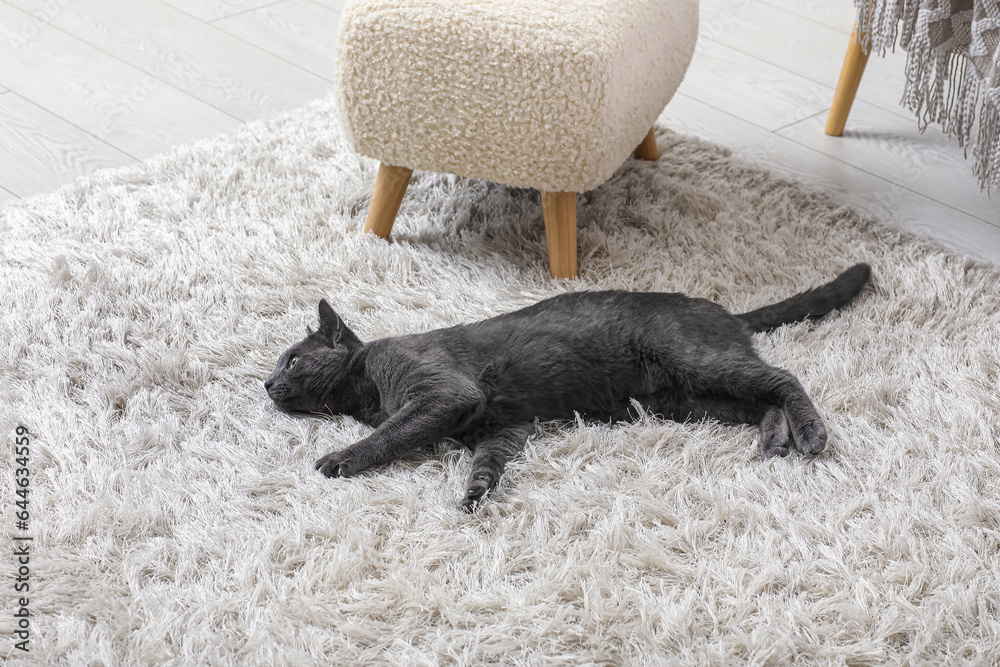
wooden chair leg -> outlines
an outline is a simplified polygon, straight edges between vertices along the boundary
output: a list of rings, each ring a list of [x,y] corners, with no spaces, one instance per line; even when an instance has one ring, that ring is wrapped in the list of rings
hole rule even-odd
[[[863,51],[859,34],[855,23],[842,67],[825,129],[825,133],[832,136],[841,136],[844,130],[848,116],[861,80],[869,56]]]
[[[371,232],[382,238],[388,238],[391,232],[398,211],[412,174],[412,169],[380,164],[375,183],[364,230],[365,233]]]
[[[652,127],[645,138],[634,151],[633,155],[635,158],[650,161],[656,161],[660,158],[656,142],[654,129]]]
[[[577,224],[576,219],[577,205],[575,192],[548,192],[542,191],[541,196],[550,263],[550,272],[553,278],[572,278],[577,276]]]

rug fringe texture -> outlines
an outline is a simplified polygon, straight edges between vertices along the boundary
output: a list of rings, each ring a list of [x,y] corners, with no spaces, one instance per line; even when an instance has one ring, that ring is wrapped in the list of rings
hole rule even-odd
[[[291,114],[130,167],[100,172],[52,194],[15,203],[0,211],[0,277],[5,290],[0,318],[0,432],[8,443],[20,423],[32,430],[32,652],[14,650],[11,613],[0,620],[0,657],[44,665],[719,664],[988,664],[1000,657],[1000,360],[999,272],[908,236],[730,155],[725,149],[658,128],[659,162],[627,161],[609,182],[579,197],[580,280],[550,280],[538,193],[432,173],[415,173],[390,242],[361,233],[377,164],[348,152],[325,99]],[[526,450],[479,512],[466,516],[458,506],[471,457],[448,444],[349,479],[326,479],[312,469],[317,457],[361,438],[368,430],[350,418],[298,418],[276,412],[261,387],[281,351],[315,323],[317,301],[325,296],[363,339],[417,332],[503,313],[565,291],[595,289],[684,291],[742,313],[822,283],[859,260],[874,266],[873,286],[840,313],[755,337],[763,358],[798,375],[826,420],[831,442],[819,457],[761,461],[756,429],[712,423],[668,423],[648,415],[633,424],[539,424]],[[2,539],[12,545],[13,475],[4,472]]]

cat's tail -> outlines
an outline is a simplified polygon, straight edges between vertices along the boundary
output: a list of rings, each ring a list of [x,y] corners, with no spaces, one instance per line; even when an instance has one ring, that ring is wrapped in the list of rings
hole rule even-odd
[[[783,325],[804,320],[808,318],[818,318],[849,303],[866,285],[871,275],[871,268],[867,264],[859,263],[846,270],[830,283],[804,292],[774,304],[737,316],[748,324],[754,332],[766,332]]]

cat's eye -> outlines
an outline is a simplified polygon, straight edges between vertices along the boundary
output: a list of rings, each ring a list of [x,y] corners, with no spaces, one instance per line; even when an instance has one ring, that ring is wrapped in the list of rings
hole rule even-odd
[[[292,368],[298,360],[300,358],[297,356],[292,356],[289,360],[287,366],[288,369]]]

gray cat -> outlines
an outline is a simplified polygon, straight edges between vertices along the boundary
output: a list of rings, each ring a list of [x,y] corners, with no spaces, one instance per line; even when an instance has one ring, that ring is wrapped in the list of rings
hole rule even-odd
[[[497,484],[507,462],[523,448],[536,420],[570,420],[576,412],[588,419],[617,421],[635,418],[634,399],[648,412],[678,421],[708,418],[734,423],[760,424],[762,457],[786,456],[792,448],[811,456],[823,451],[828,436],[820,417],[800,383],[790,372],[764,364],[753,349],[751,334],[808,318],[818,318],[850,302],[869,282],[870,266],[857,264],[824,286],[742,315],[732,315],[715,303],[674,293],[584,292],[564,294],[482,322],[362,343],[324,299],[319,302],[319,329],[285,351],[264,387],[280,410],[293,413],[347,414],[376,429],[371,434],[348,448],[322,456],[314,466],[327,477],[348,477],[445,438],[459,439],[474,452],[462,506],[469,511]]]

